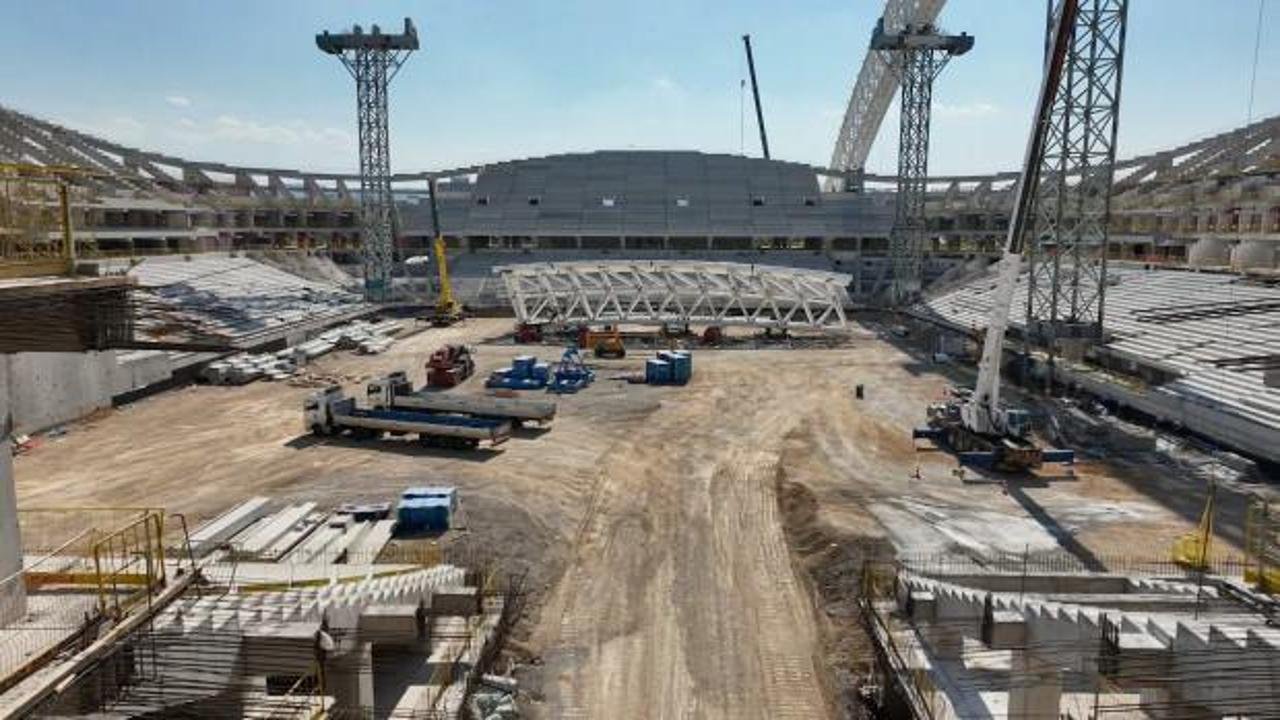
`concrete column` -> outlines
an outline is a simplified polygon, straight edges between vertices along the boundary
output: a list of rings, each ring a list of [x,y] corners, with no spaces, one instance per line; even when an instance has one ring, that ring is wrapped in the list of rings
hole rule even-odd
[[[1061,675],[1057,666],[1040,655],[1026,650],[1013,650],[1012,654],[1008,711],[1008,718],[1060,718],[1062,686]]]
[[[348,653],[332,658],[326,673],[327,693],[333,696],[336,709],[350,711],[373,708],[374,702],[373,665],[372,660],[372,643],[362,642]]]
[[[949,592],[936,592],[935,597],[935,622],[927,627],[926,638],[933,653],[939,658],[949,660],[962,660],[965,637],[979,637],[983,610],[981,603]]]
[[[22,569],[22,558],[17,509],[15,482],[13,472],[11,445],[8,435],[0,435],[0,627],[24,616],[26,612],[25,586],[22,578],[16,574]]]

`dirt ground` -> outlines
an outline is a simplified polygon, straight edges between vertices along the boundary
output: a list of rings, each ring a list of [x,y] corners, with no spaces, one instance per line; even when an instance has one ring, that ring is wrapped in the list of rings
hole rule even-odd
[[[548,430],[527,429],[495,450],[464,452],[422,448],[412,442],[317,439],[303,433],[301,405],[310,390],[266,381],[242,387],[194,386],[167,392],[78,424],[15,461],[20,504],[48,507],[147,505],[185,514],[193,525],[250,495],[328,503],[392,498],[408,484],[450,484],[459,487],[468,516],[467,540],[513,568],[529,569],[534,601],[518,637],[531,715],[550,718],[830,718],[856,715],[855,686],[861,655],[850,598],[861,556],[885,552],[988,554],[1072,550],[1103,556],[1119,551],[1160,555],[1176,534],[1191,528],[1203,503],[1204,486],[1191,479],[1126,466],[1085,463],[1069,478],[1049,478],[1008,490],[997,484],[962,484],[952,473],[955,461],[941,452],[917,452],[909,434],[929,401],[942,397],[948,378],[864,328],[854,327],[844,348],[696,350],[693,382],[682,388],[629,385],[612,378],[641,368],[640,352],[624,360],[597,361],[597,382],[581,394],[559,398],[559,415]],[[479,392],[486,373],[530,349],[485,342],[510,329],[510,319],[473,319],[452,328],[426,330],[377,357],[336,353],[317,362],[317,370],[351,376],[350,392],[360,393],[364,377],[405,368],[421,384],[426,354],[445,341],[478,344],[479,372],[457,392]],[[554,360],[560,352],[550,346],[535,348],[542,360]],[[865,400],[853,396],[858,383],[866,385]]]

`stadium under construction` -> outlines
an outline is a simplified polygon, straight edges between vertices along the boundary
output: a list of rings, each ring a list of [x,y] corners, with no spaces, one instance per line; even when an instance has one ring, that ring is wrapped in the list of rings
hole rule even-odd
[[[424,170],[391,170],[388,108],[421,41],[416,25],[318,32],[306,62],[343,64],[356,84],[359,173],[240,166],[138,148],[44,119],[31,107],[0,110],[0,717],[385,718],[1256,718],[1280,716],[1280,522],[1275,481],[1280,480],[1280,116],[1259,119],[1156,152],[1116,156],[1127,35],[1129,0],[1051,0],[1042,55],[1021,59],[1040,77],[1021,166],[983,176],[929,174],[931,89],[984,40],[942,30],[944,0],[886,0],[855,78],[828,165],[771,157],[749,36],[745,43],[763,157],[678,150],[600,150]],[[898,145],[896,174],[865,169],[875,142]],[[898,128],[881,127],[898,97]]]

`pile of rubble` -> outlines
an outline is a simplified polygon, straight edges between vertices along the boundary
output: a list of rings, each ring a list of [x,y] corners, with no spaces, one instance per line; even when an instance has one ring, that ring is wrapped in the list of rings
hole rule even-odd
[[[481,678],[480,688],[473,693],[468,703],[471,716],[480,720],[511,720],[520,716],[516,703],[517,682],[513,678],[498,675],[484,674]]]

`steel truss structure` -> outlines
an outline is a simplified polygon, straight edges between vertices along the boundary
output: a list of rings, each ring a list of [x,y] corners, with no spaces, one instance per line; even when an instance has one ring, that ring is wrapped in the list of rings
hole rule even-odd
[[[1120,101],[1128,0],[1081,0],[1063,78],[1054,104],[1045,144],[1035,202],[1034,234],[1027,246],[1029,266],[1027,316],[1028,340],[1047,349],[1051,365],[1063,340],[1098,340],[1102,335],[1105,301],[1108,225],[1115,165],[1115,146]]]
[[[882,50],[869,49],[865,57],[850,97],[836,141],[830,164],[830,170],[849,173],[852,178],[860,175],[884,117],[898,87],[898,77],[891,69],[892,56]],[[895,33],[910,25],[931,25],[942,10],[946,0],[887,0],[882,15],[886,32]]]
[[[889,242],[892,279],[891,302],[896,305],[907,302],[919,293],[921,286],[921,269],[927,229],[925,213],[928,179],[928,157],[933,83],[951,57],[963,54],[973,47],[973,38],[967,35],[951,36],[941,34],[932,26],[907,25],[899,31],[891,33],[885,30],[886,21],[882,19],[872,36],[871,49],[890,53],[890,69],[901,81],[900,131],[895,219]]]
[[[388,122],[388,85],[410,54],[419,48],[418,36],[411,21],[406,17],[403,34],[384,35],[376,24],[367,35],[357,24],[350,33],[334,35],[324,32],[316,37],[317,46],[324,52],[339,57],[356,82],[359,145],[361,217],[366,297],[371,301],[382,302],[390,299],[394,258],[395,208],[391,185]]]
[[[927,229],[925,211],[928,176],[928,159],[932,88],[933,82],[949,59],[949,54],[932,50],[921,49],[902,52],[899,69],[902,85],[900,120],[900,138],[894,226],[889,239],[892,280],[892,302],[897,303],[905,301],[917,294],[921,284],[922,259]]]
[[[526,324],[559,323],[614,323],[659,324],[668,322],[755,326],[769,328],[841,328],[846,324],[844,308],[850,275],[781,267],[730,263],[672,262],[616,262],[604,263],[534,263],[494,267],[494,273],[501,276],[518,321]]]

